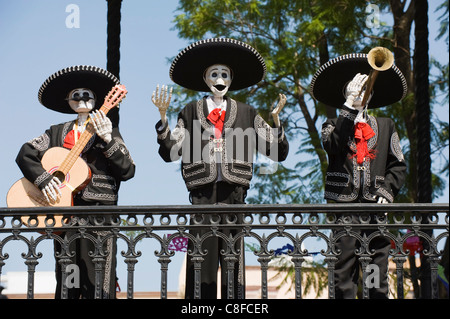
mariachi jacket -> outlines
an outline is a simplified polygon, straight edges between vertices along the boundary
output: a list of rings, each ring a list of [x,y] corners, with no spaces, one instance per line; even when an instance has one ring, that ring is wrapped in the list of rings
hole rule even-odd
[[[367,141],[368,150],[376,157],[372,159],[366,157],[361,165],[357,164],[356,151],[356,145],[354,137],[354,121],[359,111],[343,107],[338,118],[329,119],[322,125],[322,143],[328,155],[329,163],[326,175],[325,190],[325,199],[341,202],[365,201],[370,202],[376,201],[378,196],[382,196],[392,203],[396,195],[404,183],[406,176],[406,165],[399,141],[399,136],[395,129],[394,122],[389,118],[376,118],[370,115],[367,122],[376,134]]]
[[[167,162],[175,161],[181,158],[181,174],[189,191],[201,186],[216,182],[219,178],[227,183],[240,185],[248,189],[253,173],[253,158],[255,150],[275,161],[281,162],[286,159],[289,147],[283,129],[271,128],[256,111],[253,107],[226,97],[227,105],[222,135],[219,139],[214,136],[214,126],[207,118],[208,112],[206,97],[200,100],[191,102],[179,113],[176,127],[172,132],[167,125],[163,128],[160,120],[156,125],[160,156]]]
[[[74,197],[74,205],[82,204],[92,205],[96,204],[109,205],[116,205],[118,200],[118,193],[121,181],[125,181],[133,177],[135,173],[135,165],[125,145],[117,127],[113,127],[112,136],[112,141],[107,144],[95,134],[91,138],[80,155],[85,160],[89,167],[91,172],[91,179],[85,188]],[[44,154],[49,148],[56,147],[62,147],[67,134],[74,128],[75,121],[72,121],[52,126],[40,136],[29,141],[22,146],[17,156],[16,161],[24,176],[42,190],[53,177],[42,167],[41,160]]]

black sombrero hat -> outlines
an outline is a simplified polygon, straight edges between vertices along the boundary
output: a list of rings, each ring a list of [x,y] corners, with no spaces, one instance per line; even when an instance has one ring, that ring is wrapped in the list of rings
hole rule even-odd
[[[119,80],[110,72],[101,68],[93,66],[80,65],[78,66],[72,66],[58,71],[47,78],[40,88],[38,94],[39,103],[52,110],[63,113],[75,113],[70,107],[66,99],[68,93],[75,88],[86,88],[92,90],[96,96],[96,108],[98,108],[103,104],[104,98],[114,85],[119,84]]]
[[[357,73],[368,74],[372,69],[367,60],[367,54],[359,53],[354,53],[341,56],[331,60],[321,66],[312,79],[310,87],[310,92],[315,99],[329,106],[341,108],[345,101],[344,92],[346,86],[353,78]],[[386,106],[394,103],[404,98],[407,92],[407,87],[406,80],[401,71],[394,65],[387,70],[379,72],[373,88],[373,95],[368,106],[370,108],[376,108]]]
[[[184,49],[177,55],[172,63],[169,74],[172,81],[188,89],[199,91],[211,91],[203,79],[205,70],[210,66],[216,64],[223,64],[229,67],[232,71],[232,82],[229,91],[237,90],[249,87],[259,82],[265,77],[266,71],[265,61],[262,57],[254,48],[247,44],[233,39],[225,38],[213,38],[195,42]]]

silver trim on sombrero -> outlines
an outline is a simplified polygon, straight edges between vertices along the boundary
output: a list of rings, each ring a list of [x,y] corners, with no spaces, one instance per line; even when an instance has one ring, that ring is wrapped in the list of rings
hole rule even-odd
[[[201,40],[191,44],[182,50],[175,58],[171,65],[169,73],[170,79],[173,80],[172,76],[173,70],[176,64],[181,57],[190,50],[199,45],[207,43],[218,42],[223,42],[236,44],[241,46],[247,49],[253,53],[257,58],[263,67],[263,74],[260,80],[261,81],[263,80],[266,74],[266,65],[263,58],[256,49],[249,45],[243,42],[234,39],[228,38],[213,38]]]
[[[353,53],[351,54],[346,54],[330,60],[322,65],[319,69],[314,75],[311,81],[310,86],[310,93],[313,98],[317,100],[314,95],[313,90],[314,85],[316,80],[321,73],[326,69],[332,65],[343,60],[359,58],[367,59],[367,54],[363,53]],[[397,66],[393,65],[392,68],[397,75],[398,75],[401,80],[403,89],[403,93],[401,98],[400,100],[404,98],[406,96],[407,92],[407,84],[406,79],[400,70]]]
[[[106,76],[118,85],[120,82],[118,78],[108,71],[104,69],[95,66],[83,65],[77,65],[62,69],[54,73],[47,78],[41,86],[38,93],[38,100],[42,105],[42,95],[44,91],[49,84],[51,82],[59,76],[73,72],[85,71],[96,72],[102,74]]]

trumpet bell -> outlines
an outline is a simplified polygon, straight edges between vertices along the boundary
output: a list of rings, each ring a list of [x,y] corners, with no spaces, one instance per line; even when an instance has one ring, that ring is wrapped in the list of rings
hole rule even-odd
[[[391,68],[394,63],[394,57],[391,51],[384,47],[375,47],[368,52],[367,58],[369,65],[375,70],[380,71],[384,71],[390,68]]]

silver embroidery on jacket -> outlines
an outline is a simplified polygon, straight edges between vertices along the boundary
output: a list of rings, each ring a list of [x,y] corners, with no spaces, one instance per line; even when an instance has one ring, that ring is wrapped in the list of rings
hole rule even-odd
[[[392,153],[393,153],[400,162],[402,162],[404,161],[404,157],[400,143],[399,137],[397,132],[394,132],[391,137],[391,142],[390,144]]]
[[[42,182],[51,176],[46,170],[45,172],[44,172],[39,176],[38,176],[34,182],[35,187],[36,186],[39,186]]]
[[[40,136],[33,139],[28,142],[29,143],[37,150],[40,151],[46,151],[49,147],[50,143],[50,139],[48,135],[45,133],[41,135]]]
[[[171,139],[176,141],[177,146],[178,145],[182,145],[181,144],[184,140],[186,132],[185,131],[185,127],[184,122],[182,118],[179,118],[177,124],[175,128],[171,133]]]
[[[101,188],[106,188],[114,190],[118,189],[117,188],[117,187],[115,179],[111,176],[100,174],[93,174],[91,181],[92,185]],[[105,181],[107,182],[102,182],[102,180]]]
[[[266,122],[264,120],[260,115],[256,115],[254,121],[254,127],[257,135],[265,141],[271,144],[274,143],[275,139],[274,134],[274,129]]]
[[[337,172],[327,172],[326,175],[326,184],[329,185],[339,187],[348,187],[350,179],[350,175],[345,173]],[[330,181],[329,178],[330,177],[337,177],[347,180],[344,182]]]
[[[132,162],[134,162],[133,161],[129,152],[124,142],[121,138],[117,137],[114,137],[114,143],[110,148],[103,152],[106,158],[110,158],[116,151],[120,150],[122,154],[126,157]]]
[[[379,193],[391,203],[395,200],[394,199],[392,195],[385,189],[381,187],[377,190],[377,193]]]
[[[157,135],[157,139],[162,140],[166,139],[166,138],[170,131],[169,125],[166,125],[165,129],[161,132],[158,132]]]
[[[335,127],[334,125],[328,124],[326,127],[322,128],[322,143],[325,143],[329,138],[333,131],[334,131]]]
[[[346,110],[342,109],[341,108],[340,115],[341,116],[342,116],[352,121],[352,122],[356,119],[356,115]]]
[[[117,201],[118,197],[118,195],[112,194],[108,194],[104,193],[100,194],[99,193],[95,193],[88,191],[88,188],[85,188],[82,192],[82,198],[87,199],[92,199],[98,201],[106,201],[104,200],[111,201]]]
[[[206,165],[209,165],[210,171],[208,176],[201,178],[189,182],[185,182],[188,189],[195,186],[207,184],[215,181],[217,177],[217,172],[214,147],[215,149],[215,143],[211,139],[208,144],[209,148],[209,160],[210,162],[206,164],[204,161],[200,161]]]

